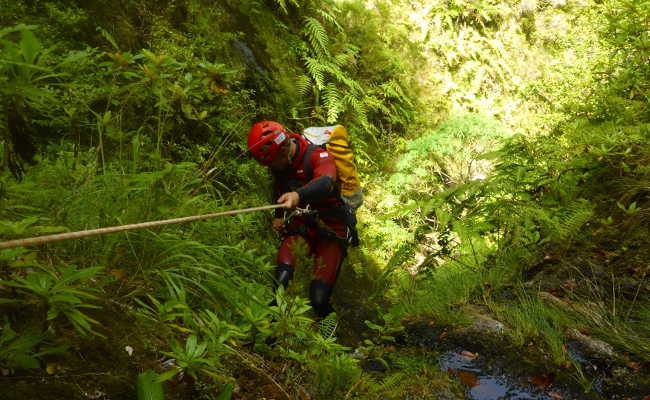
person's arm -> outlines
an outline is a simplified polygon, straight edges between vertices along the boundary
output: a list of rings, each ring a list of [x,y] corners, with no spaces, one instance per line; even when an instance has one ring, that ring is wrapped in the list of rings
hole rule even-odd
[[[336,166],[333,158],[330,153],[322,149],[318,149],[312,152],[309,162],[311,163],[313,170],[312,180],[310,182],[296,190],[299,197],[299,201],[303,203],[310,203],[316,201],[322,200],[330,196],[334,193],[336,180]]]

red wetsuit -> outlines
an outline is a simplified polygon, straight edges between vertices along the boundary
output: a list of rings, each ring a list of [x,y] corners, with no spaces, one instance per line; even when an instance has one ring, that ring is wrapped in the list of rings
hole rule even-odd
[[[298,242],[303,242],[308,246],[309,254],[314,257],[314,276],[310,293],[312,305],[319,316],[325,316],[332,310],[329,304],[329,298],[341,264],[345,255],[345,240],[348,233],[346,224],[337,211],[343,206],[336,185],[337,172],[333,157],[325,150],[317,146],[313,146],[308,161],[311,167],[311,176],[308,176],[308,168],[305,168],[305,156],[309,143],[301,135],[289,134],[297,147],[291,166],[287,170],[274,172],[274,191],[275,199],[287,192],[296,191],[300,196],[300,209],[309,206],[316,214],[293,217],[286,228],[286,234],[281,243],[277,259],[279,269],[290,269],[289,280],[293,274],[293,269],[296,265],[295,249]],[[278,210],[277,217],[281,217],[282,211]],[[288,284],[283,279],[279,278],[282,284]]]

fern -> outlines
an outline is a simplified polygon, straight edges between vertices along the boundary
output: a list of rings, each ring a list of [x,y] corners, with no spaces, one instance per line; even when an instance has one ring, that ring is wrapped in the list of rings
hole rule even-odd
[[[284,13],[284,14],[288,14],[287,5],[286,1],[284,0],[274,0],[275,2],[281,9]],[[299,7],[299,2],[298,4],[297,0],[290,0],[293,5],[297,7]]]
[[[303,31],[306,35],[314,50],[317,54],[321,55],[330,56],[329,45],[329,38],[326,30],[320,22],[316,19],[312,17],[305,17],[305,27]]]
[[[343,32],[343,28],[332,14],[320,8],[317,12],[319,15],[323,17],[323,19],[335,27],[339,32]],[[334,10],[338,12],[340,10]]]
[[[305,57],[305,62],[308,71],[311,76],[314,80],[319,90],[322,90],[325,85],[325,80],[323,64],[318,60],[314,58],[310,57]]]
[[[348,93],[344,96],[343,101],[347,104],[356,112],[361,115],[365,115],[366,113],[366,106],[355,94],[351,93]]]
[[[299,92],[299,93],[302,97],[306,97],[309,93],[311,91],[312,85],[311,79],[309,76],[305,75],[300,75],[302,76],[299,76],[296,82],[296,86]]]
[[[341,53],[336,55],[333,57],[333,62],[336,66],[341,67],[347,64],[353,60],[354,56],[350,54],[345,53]]]
[[[331,74],[336,80],[345,85],[350,89],[358,93],[363,92],[361,85],[356,81],[348,77],[343,71],[340,67],[333,63],[329,62],[323,62],[322,65],[323,70]]]
[[[558,212],[557,235],[562,240],[568,240],[572,239],[580,232],[582,227],[593,215],[593,205],[588,200],[580,199],[579,200]]]
[[[404,380],[406,374],[399,372],[394,374],[390,375],[378,382],[374,381],[369,385],[369,390],[372,394],[379,395],[388,395],[397,390]]]
[[[338,322],[336,313],[332,312],[326,318],[322,319],[319,323],[319,328],[321,336],[326,339],[333,338],[335,333],[338,326]]]
[[[336,121],[338,116],[343,110],[343,102],[340,93],[339,89],[333,83],[329,83],[325,88],[323,92],[323,96],[327,110],[328,115],[327,119],[330,124]]]

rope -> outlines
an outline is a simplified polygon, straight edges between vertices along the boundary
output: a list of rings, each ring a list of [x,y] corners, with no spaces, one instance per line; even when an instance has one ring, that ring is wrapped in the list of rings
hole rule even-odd
[[[244,213],[274,209],[284,207],[284,204],[277,204],[222,212],[164,220],[154,221],[128,225],[118,226],[81,231],[57,234],[15,240],[0,242],[0,250],[3,249],[25,246],[30,246],[57,241],[72,239],[125,231],[179,223],[189,222],[213,218],[221,216],[240,214]]]

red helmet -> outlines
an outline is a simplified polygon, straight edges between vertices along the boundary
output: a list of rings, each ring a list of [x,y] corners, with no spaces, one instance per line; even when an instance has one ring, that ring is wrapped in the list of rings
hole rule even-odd
[[[283,126],[277,122],[271,121],[262,121],[253,125],[248,135],[248,149],[253,157],[262,165],[269,166],[275,160],[278,155],[279,151],[282,146],[289,138]]]

